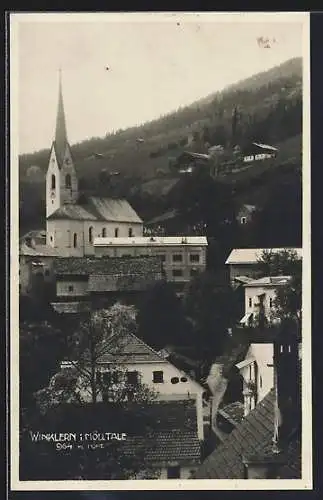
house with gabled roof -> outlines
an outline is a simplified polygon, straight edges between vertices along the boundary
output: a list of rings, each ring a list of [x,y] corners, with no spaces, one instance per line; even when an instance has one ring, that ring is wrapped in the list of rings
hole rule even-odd
[[[155,393],[158,401],[184,401],[192,399],[195,401],[197,420],[197,433],[200,440],[204,440],[203,409],[202,399],[205,389],[189,375],[172,364],[133,333],[128,332],[120,334],[115,334],[100,351],[100,354],[95,358],[97,383],[108,390],[102,389],[97,399],[99,401],[105,401],[115,400],[116,395],[119,396],[124,387],[129,387],[129,384],[133,389],[133,398],[136,394],[136,387],[139,391],[141,386],[145,386]],[[90,394],[86,387],[84,389],[84,381],[80,379],[78,386],[80,395],[84,401],[90,401]],[[63,361],[61,365],[63,369],[73,368],[76,364],[71,361]]]
[[[51,304],[57,312],[74,314],[88,311],[90,306],[96,309],[107,307],[118,300],[122,300],[133,304],[152,286],[163,279],[162,263],[158,257],[149,256],[145,257],[104,258],[86,257],[70,257],[54,259],[53,270],[55,276],[56,298]]]
[[[193,477],[201,479],[301,479],[301,469],[301,360],[299,356],[299,338],[297,333],[291,325],[285,325],[275,331],[271,331],[273,348],[271,365],[273,369],[273,377],[272,386],[264,397],[245,413],[242,420],[222,441],[208,456]]]

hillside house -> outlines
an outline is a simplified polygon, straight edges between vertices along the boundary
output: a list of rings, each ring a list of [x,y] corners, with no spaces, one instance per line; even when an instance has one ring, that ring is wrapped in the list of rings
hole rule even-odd
[[[254,215],[257,209],[257,207],[253,205],[245,204],[243,205],[242,205],[238,211],[236,218],[237,221],[239,225],[247,225],[251,222],[252,222]]]
[[[209,172],[210,168],[210,161],[211,155],[206,154],[185,151],[178,156],[173,166],[173,169],[180,174],[191,174],[201,169]]]
[[[101,237],[94,240],[95,257],[120,257],[157,256],[161,260],[167,281],[173,283],[177,291],[181,292],[184,285],[199,273],[203,272],[206,267],[206,260],[207,238],[203,236],[185,236],[181,237],[171,236],[162,237],[156,236],[150,237],[118,238],[105,238]]]
[[[273,248],[269,249],[255,248],[238,248],[231,251],[225,263],[229,270],[231,284],[234,285],[236,278],[242,276],[255,279],[260,278],[259,273],[258,264],[264,252],[281,252],[285,250],[289,250],[295,252],[300,260],[302,259],[302,248]]]
[[[158,257],[149,257],[119,258],[98,258],[92,257],[70,258],[54,258],[53,271],[55,276],[56,292],[56,298],[52,305],[57,312],[64,313],[75,313],[88,310],[90,305],[94,308],[105,308],[119,300],[133,304],[151,287],[163,278],[162,264]]]
[[[276,276],[274,277],[265,277],[250,281],[244,286],[245,292],[245,313],[239,324],[243,326],[252,326],[256,324],[261,310],[262,310],[268,324],[274,320],[275,306],[276,291],[278,287],[287,285],[292,277],[288,276]]]
[[[96,359],[96,375],[99,393],[96,401],[113,401],[117,398],[127,401],[136,398],[136,394],[142,384],[155,393],[158,401],[185,401],[193,399],[195,403],[197,423],[197,435],[199,440],[204,440],[203,403],[202,399],[205,389],[185,372],[177,368],[131,332],[113,336]],[[85,382],[80,375],[78,387],[83,400],[90,401],[90,395]],[[75,365],[69,361],[63,361],[61,365],[62,369],[69,369]]]
[[[255,161],[260,161],[277,158],[278,149],[272,146],[256,142],[254,142],[249,145],[243,148],[242,155],[243,164],[247,164],[252,163]]]
[[[97,197],[93,196],[83,199],[79,192],[77,175],[67,135],[62,93],[61,78],[59,84],[59,95],[56,125],[55,138],[52,144],[46,178],[46,237],[47,245],[57,250],[62,257],[80,257],[94,254],[93,243],[95,237],[100,236],[126,237],[141,236],[143,232],[143,221],[126,200]]]

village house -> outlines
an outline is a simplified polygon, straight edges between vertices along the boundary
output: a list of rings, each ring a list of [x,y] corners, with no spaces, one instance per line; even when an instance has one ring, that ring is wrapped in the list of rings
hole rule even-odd
[[[96,309],[108,307],[119,300],[131,304],[135,304],[145,292],[156,283],[163,279],[163,271],[160,258],[152,256],[147,257],[113,258],[80,257],[56,258],[53,262],[53,273],[55,277],[56,296],[52,304],[55,312],[72,314],[88,311],[90,307]]]
[[[143,232],[143,222],[127,201],[123,199],[114,199],[91,196],[87,198],[80,196],[77,175],[69,143],[67,138],[66,125],[62,94],[61,77],[59,87],[59,97],[56,124],[55,138],[52,144],[46,178],[46,237],[47,245],[57,250],[62,257],[80,257],[94,254],[93,244],[94,238],[98,236],[128,237],[141,236]]]
[[[288,250],[289,251],[295,252],[300,260],[302,259],[302,248],[274,248],[270,249],[256,248],[240,248],[236,249],[232,249],[225,263],[228,268],[230,281],[233,286],[237,277],[245,277],[257,279],[261,277],[259,274],[259,262],[264,252],[272,252],[276,253]]]
[[[206,267],[206,260],[207,238],[202,236],[189,236],[177,237],[173,236],[165,237],[151,236],[153,237],[116,238],[100,237],[94,239],[95,257],[113,257],[158,256],[163,264],[166,280],[174,284],[176,290],[180,292],[185,284],[198,274],[204,271]]]
[[[191,174],[197,171],[202,170],[207,171],[205,172],[210,172],[210,161],[211,155],[206,154],[185,151],[177,157],[175,162],[173,166],[173,169],[180,174]]]
[[[254,205],[247,204],[243,204],[238,211],[236,218],[237,221],[239,225],[247,225],[251,222],[252,222],[254,215],[257,209],[258,208]]]
[[[259,391],[258,398],[250,405],[251,387],[244,383],[244,395],[245,401],[244,416],[240,423],[233,425],[230,433],[226,435],[222,434],[222,441],[206,459],[193,477],[199,479],[274,479],[301,478],[301,451],[300,447],[301,429],[300,407],[301,379],[301,359],[299,355],[300,339],[297,332],[285,327],[269,330],[269,337],[266,343],[259,344],[258,352],[254,347],[259,343],[251,341],[246,357],[247,364],[240,361],[237,365],[242,373],[248,366],[253,357],[257,358],[259,365],[264,367],[267,362],[271,371],[267,381],[267,387],[262,387],[263,392]],[[221,376],[216,385],[221,398],[226,389],[225,383],[221,381]],[[244,382],[249,380],[248,374],[244,373]],[[252,330],[250,339],[253,340],[254,331]],[[255,377],[255,372],[251,370],[251,376]],[[221,404],[218,400],[217,407]]]
[[[254,142],[244,148],[242,153],[243,157],[243,163],[246,164],[251,163],[255,161],[260,161],[277,158],[278,149],[270,145],[263,144]]]
[[[96,377],[99,390],[97,401],[113,401],[117,398],[121,398],[124,390],[125,401],[129,396],[129,386],[131,390],[131,400],[136,397],[136,391],[141,390],[142,385],[154,392],[158,401],[181,401],[194,400],[196,410],[197,428],[197,435],[199,440],[203,442],[204,436],[203,409],[203,395],[206,390],[186,373],[173,365],[130,331],[119,335],[115,334],[109,341],[95,361],[96,367]],[[87,381],[80,376],[78,384],[78,390],[84,401],[90,402],[90,395],[86,385]],[[68,369],[73,368],[74,362],[64,360],[61,364],[62,369]]]
[[[259,279],[251,280],[244,285],[245,293],[245,313],[239,322],[243,326],[252,326],[257,323],[260,313],[262,312],[267,322],[269,323],[275,320],[275,305],[276,291],[278,287],[286,286],[292,278],[289,276],[268,276]]]

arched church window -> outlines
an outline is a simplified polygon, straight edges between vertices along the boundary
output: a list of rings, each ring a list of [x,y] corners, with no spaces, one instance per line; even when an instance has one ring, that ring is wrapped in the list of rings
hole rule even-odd
[[[55,189],[56,187],[56,178],[54,174],[52,174],[51,179],[51,189]]]
[[[102,231],[102,237],[106,237],[106,228],[103,228]]]
[[[73,238],[73,245],[75,249],[77,246],[77,233],[74,233]]]
[[[67,188],[71,188],[71,176],[72,175],[68,174],[65,177],[65,187]]]
[[[93,227],[91,227],[93,226],[89,227],[89,242],[92,243],[93,243]]]

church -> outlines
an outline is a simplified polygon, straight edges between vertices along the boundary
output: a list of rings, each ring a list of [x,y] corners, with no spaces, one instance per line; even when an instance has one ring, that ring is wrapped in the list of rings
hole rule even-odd
[[[125,199],[116,199],[91,196],[81,202],[77,176],[70,146],[67,137],[66,123],[63,100],[61,74],[60,72],[59,83],[59,93],[55,137],[51,148],[46,178],[46,245],[54,249],[57,254],[62,257],[81,257],[94,254],[93,242],[95,237],[134,237],[143,235],[143,221]]]

